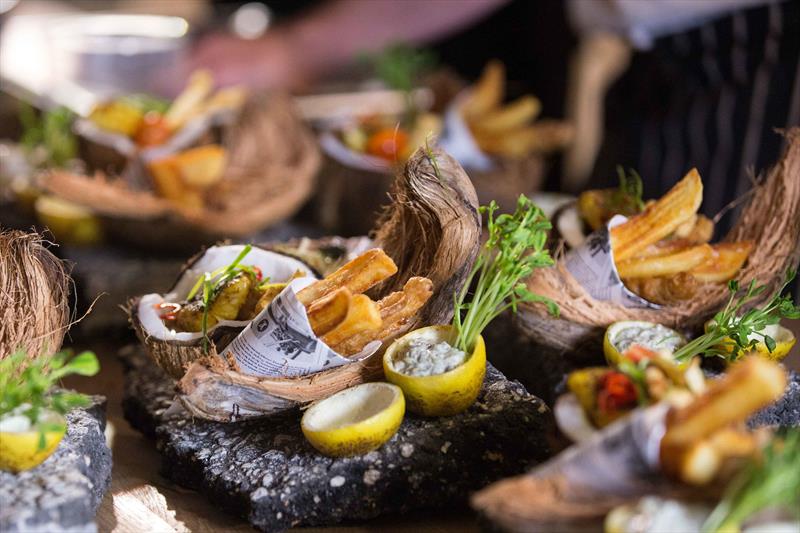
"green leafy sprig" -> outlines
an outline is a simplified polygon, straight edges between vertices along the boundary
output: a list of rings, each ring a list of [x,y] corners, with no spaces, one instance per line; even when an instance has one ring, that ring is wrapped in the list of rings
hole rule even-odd
[[[38,162],[39,166],[62,168],[77,155],[78,141],[70,128],[75,115],[66,108],[59,108],[45,112],[39,117],[34,109],[30,105],[22,104],[19,116],[23,129],[20,142],[29,154],[38,148],[44,149],[44,161]]]
[[[491,321],[507,309],[512,309],[515,313],[519,302],[540,302],[545,304],[551,314],[558,315],[558,306],[548,298],[529,292],[523,280],[537,268],[552,266],[554,263],[545,246],[550,223],[541,210],[524,195],[520,195],[515,212],[511,214],[501,214],[495,219],[494,214],[498,207],[494,201],[480,208],[481,213],[487,213],[488,240],[481,249],[470,273],[462,289],[454,295],[455,305],[453,325],[458,335],[453,346],[469,353],[480,334]],[[469,289],[477,275],[477,284],[469,302],[466,301]]]
[[[755,280],[751,281],[743,295],[737,296],[740,288],[738,280],[731,280],[728,285],[731,294],[728,302],[724,309],[716,314],[705,333],[675,351],[674,358],[681,362],[689,360],[696,355],[717,356],[733,360],[745,352],[751,350],[762,340],[771,353],[774,349],[777,341],[762,332],[766,326],[777,324],[782,318],[793,319],[800,318],[800,307],[795,305],[790,295],[781,295],[785,288],[795,277],[796,271],[789,270],[782,285],[768,302],[760,307],[750,309],[739,316],[739,313],[744,306],[761,295],[767,289],[766,285],[757,286]]]
[[[771,507],[783,507],[794,512],[796,516],[800,518],[800,456],[800,429],[795,428],[787,431],[784,437],[774,437],[765,449],[759,461],[754,461],[747,467],[731,482],[722,498],[702,527],[702,531],[710,533],[723,530],[735,531],[747,518],[764,509]]]
[[[644,210],[645,206],[643,199],[643,184],[641,176],[633,169],[629,169],[627,174],[622,166],[616,166],[619,179],[619,187],[611,194],[611,202],[613,207],[621,213],[630,215],[638,213]]]
[[[20,350],[0,361],[0,418],[18,410],[20,415],[24,415],[39,432],[39,449],[45,446],[45,431],[63,429],[63,425],[50,423],[39,419],[45,409],[64,415],[73,408],[89,406],[90,402],[88,396],[71,391],[60,390],[52,391],[53,387],[63,378],[69,375],[94,376],[99,370],[99,363],[94,353],[85,351],[72,358],[70,352],[59,352],[51,357],[42,355],[29,359],[26,353]]]
[[[371,63],[375,73],[388,87],[401,91],[405,94],[407,111],[407,120],[412,124],[417,112],[412,95],[412,91],[424,73],[430,70],[436,63],[436,59],[433,53],[429,50],[414,48],[402,43],[396,43],[387,47],[380,53],[374,56],[367,56],[366,59]]]
[[[207,354],[209,347],[208,330],[208,322],[209,310],[217,296],[227,283],[240,274],[244,273],[256,278],[257,274],[254,267],[240,265],[241,261],[247,256],[252,249],[252,245],[247,244],[231,264],[221,267],[211,272],[205,272],[199,277],[187,296],[187,300],[191,301],[197,294],[201,292],[201,304],[203,311],[201,325],[203,348]],[[268,279],[261,282],[262,284],[268,282]]]

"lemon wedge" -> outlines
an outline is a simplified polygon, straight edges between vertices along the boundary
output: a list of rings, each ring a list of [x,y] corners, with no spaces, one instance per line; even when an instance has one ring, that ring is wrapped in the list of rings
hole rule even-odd
[[[56,413],[49,413],[46,420],[49,428],[44,434],[44,447],[40,447],[40,434],[38,430],[31,426],[27,418],[21,415],[11,416],[0,421],[0,469],[16,473],[34,468],[43,462],[55,451],[66,432],[66,420]]]
[[[425,416],[450,416],[466,410],[476,399],[480,391],[486,371],[486,352],[483,338],[479,336],[472,351],[463,363],[451,370],[443,373],[425,376],[412,376],[397,371],[394,364],[395,358],[404,352],[413,339],[423,339],[432,343],[446,341],[450,343],[455,336],[452,326],[431,326],[413,331],[398,339],[385,351],[383,362],[385,376],[388,381],[401,387],[408,403],[409,412]]]
[[[81,245],[94,244],[102,240],[102,231],[99,220],[87,209],[81,206],[54,196],[40,196],[35,203],[35,209],[40,222],[49,228],[58,241],[66,244]]]
[[[758,332],[751,334],[748,338],[749,341],[756,340],[760,341],[755,345],[755,349],[759,356],[774,361],[780,361],[786,357],[795,345],[796,339],[792,331],[785,327],[777,324],[767,326]],[[763,335],[770,336],[776,343],[774,350],[771,353],[763,340]],[[735,342],[727,336],[724,343],[717,347],[728,352],[732,352],[733,348],[729,343]],[[706,324],[707,329],[709,324]]]
[[[635,344],[654,351],[666,351],[672,353],[687,342],[684,336],[674,330],[656,323],[640,321],[622,321],[611,324],[606,331],[603,343],[603,349],[606,360],[611,366],[617,366],[622,358],[622,354]]]
[[[402,422],[405,410],[405,400],[400,387],[387,383],[366,383],[342,391],[316,403],[307,409],[301,420],[301,429],[307,440],[319,451],[327,456],[344,457],[364,454],[381,446],[395,434]]]

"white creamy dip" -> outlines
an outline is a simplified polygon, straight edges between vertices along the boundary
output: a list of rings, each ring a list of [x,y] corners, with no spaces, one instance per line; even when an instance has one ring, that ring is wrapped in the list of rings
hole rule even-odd
[[[671,353],[681,346],[685,344],[685,340],[673,330],[656,323],[655,325],[639,326],[630,326],[620,331],[614,338],[613,343],[617,350],[622,353],[629,349],[633,344],[637,344],[645,348],[656,351],[665,350]]]
[[[440,374],[450,371],[463,364],[466,359],[466,353],[445,342],[433,343],[425,339],[412,339],[405,350],[395,355],[393,364],[396,371],[403,374],[413,376],[428,376]]]

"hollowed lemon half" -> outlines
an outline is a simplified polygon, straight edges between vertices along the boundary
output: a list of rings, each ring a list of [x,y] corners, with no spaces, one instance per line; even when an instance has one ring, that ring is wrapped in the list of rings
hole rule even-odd
[[[306,411],[301,420],[301,428],[306,438],[317,450],[326,455],[336,457],[360,455],[380,447],[396,433],[402,421],[405,411],[405,400],[400,387],[387,383],[366,383],[342,391],[313,404]]]
[[[757,333],[752,334],[748,337],[748,341],[759,340],[755,346],[755,350],[759,356],[775,361],[780,361],[788,355],[796,343],[796,339],[791,330],[779,324],[773,324],[765,327]],[[729,353],[733,351],[733,339],[726,337],[723,342],[717,347]],[[763,335],[769,336],[776,342],[774,350],[770,352],[767,346],[763,341]],[[706,330],[710,327],[712,321],[706,324]]]
[[[40,196],[35,203],[35,208],[38,219],[44,225],[48,227],[58,241],[65,244],[78,245],[88,245],[95,244],[101,241],[103,237],[101,224],[98,218],[89,210],[81,206],[54,196]]]
[[[49,429],[44,432],[44,446],[40,447],[42,437],[37,428],[31,426],[23,415],[12,416],[0,421],[0,469],[12,472],[18,472],[31,469],[42,463],[55,451],[66,432],[66,422],[63,417],[55,413],[48,413],[45,418]]]
[[[412,339],[422,338],[432,343],[444,341],[451,343],[455,336],[452,326],[431,326],[413,331],[398,339],[385,351],[383,362],[385,375],[388,381],[401,387],[408,403],[409,412],[425,416],[449,416],[462,412],[474,403],[482,386],[486,369],[486,352],[483,338],[479,335],[472,352],[462,364],[448,372],[427,376],[411,376],[396,371],[394,364],[395,357],[403,353],[407,348]]]

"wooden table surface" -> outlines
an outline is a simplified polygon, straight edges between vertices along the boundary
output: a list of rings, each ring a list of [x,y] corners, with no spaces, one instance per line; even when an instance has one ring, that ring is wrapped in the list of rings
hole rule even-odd
[[[122,414],[123,370],[116,353],[120,343],[99,341],[88,344],[78,344],[75,349],[89,348],[96,352],[101,361],[102,369],[100,374],[93,378],[71,378],[65,384],[83,392],[105,395],[108,399],[108,419],[111,436],[114,462],[111,487],[98,510],[97,521],[99,532],[132,533],[254,531],[246,521],[221,511],[202,495],[179,487],[159,475],[160,458],[153,443],[128,425]],[[354,532],[378,531],[387,532],[462,532],[479,531],[475,519],[470,510],[450,510],[422,515],[389,516],[363,523],[326,528],[301,528],[305,531]],[[786,361],[788,367],[800,372],[800,349],[796,348]],[[788,324],[800,338],[800,319]]]

